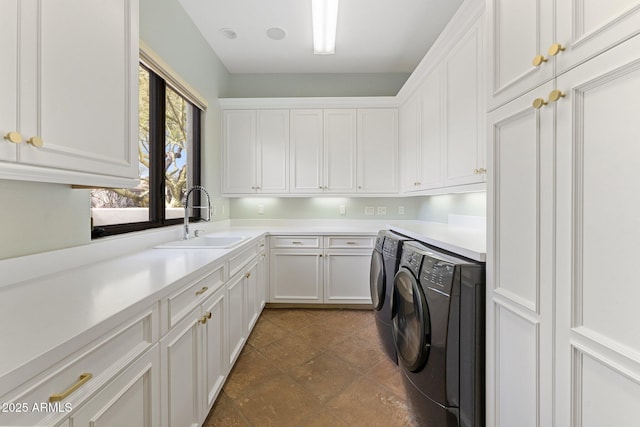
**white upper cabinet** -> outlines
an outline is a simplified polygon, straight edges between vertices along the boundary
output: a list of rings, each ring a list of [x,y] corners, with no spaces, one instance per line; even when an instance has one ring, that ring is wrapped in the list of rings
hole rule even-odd
[[[398,173],[397,169],[398,145],[398,110],[394,108],[372,108],[368,109],[358,109],[357,145],[358,149],[358,170],[357,191],[364,193],[394,193],[398,191]]]
[[[560,44],[564,51],[560,51],[556,57],[557,75],[613,47],[623,41],[635,35],[640,33],[640,0],[617,0],[613,1],[591,0],[556,0],[556,36],[554,43]]]
[[[105,2],[87,2],[75,0],[48,2],[26,0],[21,2],[3,1],[0,7],[0,13],[4,18],[0,48],[4,58],[12,58],[3,69],[0,85],[2,100],[0,130],[5,134],[17,131],[16,144],[1,140],[0,159],[10,161],[0,164],[0,177],[5,178],[89,185],[119,186],[136,184],[134,180],[138,175],[137,138],[138,60],[138,2],[134,0],[120,0]]]
[[[487,13],[489,53],[488,81],[489,95],[489,108],[492,109],[509,101],[548,80],[640,33],[640,2],[636,0],[603,1],[599,0],[543,0],[535,2],[523,0],[487,0]]]
[[[444,92],[446,106],[445,115],[446,126],[444,130],[446,150],[445,187],[476,183],[484,181],[485,152],[484,135],[484,101],[482,80],[483,72],[482,45],[483,41],[482,28],[482,20],[479,20],[465,35],[444,61]]]
[[[311,110],[292,110],[290,116],[290,134],[291,138],[290,151],[290,191],[298,193],[321,193],[325,185],[323,175],[323,112],[320,108]]]
[[[0,53],[5,62],[2,66],[2,76],[0,80],[0,136],[5,139],[0,140],[0,160],[16,161],[17,157],[16,141],[22,141],[22,136],[18,135],[17,104],[19,83],[18,72],[19,67],[17,62],[18,54],[18,0],[4,0],[0,5],[0,13],[3,17],[3,23],[0,27]]]
[[[288,157],[289,153],[289,110],[259,110],[257,114],[257,186],[257,191],[267,193],[282,193],[288,191],[289,179]]]
[[[323,171],[324,181],[324,192],[355,193],[356,183],[356,109],[324,109],[324,167]]]
[[[288,190],[289,121],[289,110],[225,110],[223,114],[223,189],[225,194],[231,194],[282,193]]]
[[[490,110],[511,100],[546,81],[550,80],[554,75],[553,62],[548,60],[547,50],[554,42],[553,13],[553,0],[532,1],[528,0],[487,0],[486,5],[488,52],[488,60],[487,87],[489,96],[488,105]]]
[[[223,151],[224,165],[223,188],[225,193],[240,193],[244,194],[255,193],[256,181],[256,112],[251,110],[223,111]]]
[[[399,109],[399,129],[400,175],[400,190],[403,192],[410,192],[418,190],[418,183],[421,178],[420,173],[421,169],[419,159],[421,156],[420,140],[419,103],[418,93],[414,93]]]

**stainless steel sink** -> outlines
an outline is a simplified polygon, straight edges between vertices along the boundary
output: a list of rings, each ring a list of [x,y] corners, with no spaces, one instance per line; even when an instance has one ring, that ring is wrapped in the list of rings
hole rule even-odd
[[[226,236],[205,235],[186,240],[180,240],[166,243],[161,245],[155,246],[155,248],[164,249],[173,249],[177,248],[192,249],[230,249],[240,244],[249,238],[249,236]]]

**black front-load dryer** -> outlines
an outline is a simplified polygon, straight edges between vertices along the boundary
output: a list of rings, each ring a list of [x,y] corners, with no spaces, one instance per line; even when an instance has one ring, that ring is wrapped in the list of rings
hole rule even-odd
[[[392,335],[391,314],[391,299],[393,288],[393,280],[399,266],[402,249],[404,242],[412,240],[388,230],[381,230],[378,235],[371,262],[370,277],[371,295],[374,311],[377,330],[384,350],[392,361],[397,364],[397,357],[394,343]]]
[[[400,267],[394,281],[392,312],[392,331],[405,386],[415,416],[420,425],[439,427],[484,427],[484,317],[485,269],[484,264],[474,262],[416,242],[407,242],[404,246]]]

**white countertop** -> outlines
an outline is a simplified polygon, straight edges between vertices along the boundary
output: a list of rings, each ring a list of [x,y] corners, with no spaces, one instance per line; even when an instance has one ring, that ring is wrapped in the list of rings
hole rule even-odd
[[[149,249],[160,242],[151,233],[136,239],[146,239],[146,246],[138,242],[131,250],[134,237],[115,239],[111,242],[74,248],[12,260],[0,261],[0,269],[13,279],[0,288],[0,395],[46,368],[52,359],[58,360],[76,351],[84,345],[192,280],[197,280],[206,266],[226,261],[231,254],[266,234],[294,235],[309,234],[322,235],[351,234],[376,235],[379,229],[387,228],[476,260],[485,261],[484,233],[448,226],[444,224],[407,221],[397,225],[384,226],[378,221],[319,222],[299,220],[263,223],[249,221],[216,225],[213,231],[222,235],[243,235],[252,237],[238,247],[227,250],[215,249]],[[112,256],[109,260],[98,260],[96,250]],[[175,239],[175,232],[164,231],[164,241]],[[38,265],[39,277],[32,271],[34,262]],[[27,279],[18,282],[17,277]]]

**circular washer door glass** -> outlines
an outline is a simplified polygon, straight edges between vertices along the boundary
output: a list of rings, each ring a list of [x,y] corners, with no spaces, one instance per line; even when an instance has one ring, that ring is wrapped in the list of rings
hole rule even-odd
[[[371,259],[370,276],[370,288],[372,303],[375,310],[380,310],[384,302],[385,290],[385,277],[383,257],[381,253],[377,251],[374,251]]]
[[[429,311],[424,294],[412,273],[405,268],[401,268],[395,277],[392,304],[392,332],[399,360],[409,370],[415,372],[421,370],[427,362],[430,348],[430,328]]]

